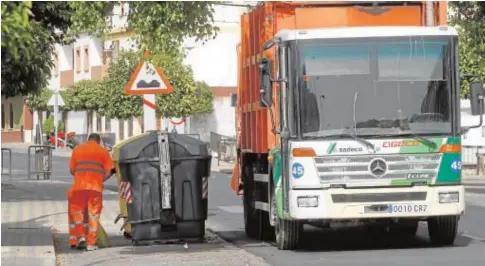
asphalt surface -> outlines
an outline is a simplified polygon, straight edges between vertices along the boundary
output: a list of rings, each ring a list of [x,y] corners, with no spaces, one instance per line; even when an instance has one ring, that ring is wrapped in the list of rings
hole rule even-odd
[[[228,187],[230,179],[228,175],[214,172],[209,182],[209,214],[207,226],[224,239],[249,252],[266,260],[269,264],[278,266],[311,265],[386,265],[415,265],[466,266],[485,265],[485,181],[475,180],[466,181],[467,201],[466,214],[460,222],[459,235],[453,247],[439,248],[432,247],[429,241],[426,224],[421,224],[416,238],[407,239],[371,238],[364,233],[357,230],[340,230],[336,232],[327,231],[310,227],[305,228],[302,248],[297,251],[280,251],[270,243],[256,241],[246,238],[244,231],[243,216],[243,211],[240,197],[236,196]],[[53,157],[53,180],[60,181],[73,182],[68,170],[69,157]],[[18,178],[25,179],[27,172],[27,154],[12,153],[12,178]],[[106,182],[106,189],[116,190],[116,181],[114,177]],[[36,179],[35,175],[31,177]]]

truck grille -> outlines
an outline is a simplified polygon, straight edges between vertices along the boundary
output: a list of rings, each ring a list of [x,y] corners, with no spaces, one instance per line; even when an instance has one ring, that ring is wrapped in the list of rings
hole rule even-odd
[[[412,178],[435,178],[438,172],[442,155],[438,153],[432,154],[403,154],[381,155],[334,156],[318,157],[314,158],[318,173],[322,182],[343,181],[371,180],[390,179],[407,179],[409,174],[413,174]]]

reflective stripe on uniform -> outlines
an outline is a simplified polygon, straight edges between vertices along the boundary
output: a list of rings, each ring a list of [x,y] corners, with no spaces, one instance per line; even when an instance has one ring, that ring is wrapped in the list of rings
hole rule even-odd
[[[75,228],[75,224],[69,224],[69,228]]]
[[[77,161],[76,166],[75,173],[80,172],[94,172],[99,173],[103,175],[105,175],[104,166],[102,163],[96,161],[90,160],[83,160],[78,162]],[[94,166],[93,168],[88,166]]]
[[[93,164],[98,166],[102,168],[104,168],[104,165],[101,163],[96,161],[88,160],[82,160],[84,161],[80,161],[76,163],[76,168],[79,165]]]
[[[89,168],[76,168],[75,173],[86,172],[94,172],[99,173],[103,175],[105,175],[105,171],[104,170]]]
[[[80,220],[75,220],[77,221],[74,221],[75,226],[76,225],[80,224],[84,224],[84,221]]]
[[[77,240],[77,237],[75,236],[71,236],[70,235],[69,240]]]
[[[97,230],[97,228],[93,227],[89,227],[89,231],[92,232],[96,232]]]
[[[100,219],[99,218],[99,216],[97,215],[89,215],[89,219],[96,220]]]

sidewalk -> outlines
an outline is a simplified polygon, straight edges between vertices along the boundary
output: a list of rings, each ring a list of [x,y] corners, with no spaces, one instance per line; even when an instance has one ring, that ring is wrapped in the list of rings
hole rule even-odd
[[[58,266],[76,265],[83,266],[91,265],[114,266],[134,265],[138,266],[149,265],[162,265],[201,266],[224,265],[245,266],[268,265],[261,259],[224,241],[208,231],[204,243],[188,243],[187,248],[183,247],[185,243],[180,243],[135,247],[131,245],[131,241],[124,238],[120,230],[121,222],[115,225],[113,221],[119,212],[117,193],[108,190],[104,191],[103,210],[101,217],[101,223],[108,234],[111,247],[88,253],[69,249],[68,244],[68,230],[66,192],[69,185],[63,182],[27,181],[2,181],[2,265],[11,266],[23,265]],[[206,228],[211,229],[210,223],[206,222]]]
[[[2,143],[0,147],[5,148],[12,149],[10,150],[14,153],[28,153],[28,147],[30,146],[37,145],[33,143]],[[72,150],[71,149],[66,147],[67,148],[61,148],[53,149],[52,154],[53,152],[53,156],[66,157],[70,157],[72,152]]]

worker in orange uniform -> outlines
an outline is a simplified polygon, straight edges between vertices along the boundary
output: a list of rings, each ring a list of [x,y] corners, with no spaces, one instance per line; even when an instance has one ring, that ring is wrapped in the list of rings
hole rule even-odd
[[[71,204],[73,192],[73,187],[71,186],[68,190],[67,194],[68,204],[68,213],[69,233],[69,246],[72,248],[76,248],[78,239],[75,232],[75,226],[74,221],[72,215]],[[88,224],[84,222],[83,224],[86,229],[84,230],[88,230],[87,229]],[[85,216],[87,214],[86,210],[85,212]]]
[[[100,145],[101,139],[98,134],[93,133],[88,136],[88,141],[80,145],[76,146],[72,153],[70,164],[70,171],[74,178],[74,183],[72,189],[72,197],[70,203],[70,210],[75,227],[73,231],[74,236],[77,240],[76,248],[80,249],[86,249],[89,251],[98,249],[96,242],[100,216],[102,209],[102,199],[103,183],[112,175],[114,167],[113,162],[108,151],[104,147]],[[87,207],[88,211],[88,227],[87,234],[84,225],[84,212]]]

